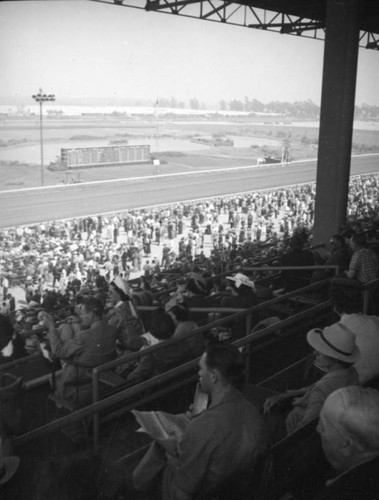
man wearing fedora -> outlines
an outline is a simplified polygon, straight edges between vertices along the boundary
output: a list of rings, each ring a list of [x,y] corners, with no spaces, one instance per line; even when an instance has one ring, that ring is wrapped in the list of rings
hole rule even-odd
[[[307,334],[307,342],[315,350],[315,365],[325,373],[323,377],[311,386],[293,390],[289,390],[284,393],[274,395],[266,399],[263,408],[265,415],[275,414],[275,407],[285,401],[290,402],[289,412],[283,415],[281,419],[274,419],[273,437],[275,441],[295,431],[302,426],[318,417],[319,413],[326,398],[334,391],[342,387],[359,384],[358,375],[353,365],[360,358],[360,351],[356,345],[354,333],[341,323],[336,323],[323,329],[317,328],[310,330]]]

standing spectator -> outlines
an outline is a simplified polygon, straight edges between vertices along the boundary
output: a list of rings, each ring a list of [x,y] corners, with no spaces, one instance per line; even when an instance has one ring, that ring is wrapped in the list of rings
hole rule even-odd
[[[9,281],[7,277],[5,276],[3,276],[1,284],[3,292],[3,298],[5,301],[9,286]]]
[[[346,273],[347,277],[356,279],[363,285],[379,277],[379,268],[378,259],[374,251],[366,247],[366,237],[364,233],[355,233],[350,239],[350,245],[353,252],[348,271]]]
[[[15,298],[11,293],[8,293],[6,297],[6,299],[9,305],[9,309],[11,313],[15,312],[16,307],[16,303]]]
[[[166,244],[165,243],[163,247],[162,254],[161,266],[163,269],[167,269],[169,264],[169,259],[170,247]]]
[[[160,241],[161,233],[159,226],[158,225],[155,229],[155,243],[158,245],[160,245]]]
[[[119,224],[115,223],[113,229],[113,241],[116,245],[118,243],[119,229],[118,225]]]

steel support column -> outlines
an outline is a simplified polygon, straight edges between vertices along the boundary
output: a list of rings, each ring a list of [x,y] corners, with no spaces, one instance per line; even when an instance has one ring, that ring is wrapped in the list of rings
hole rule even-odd
[[[359,40],[359,26],[360,0],[328,0],[327,10],[322,89],[319,143],[317,173],[317,186],[315,216],[314,237],[315,243],[328,242],[331,235],[336,232],[345,223],[348,191],[353,124],[356,78]]]

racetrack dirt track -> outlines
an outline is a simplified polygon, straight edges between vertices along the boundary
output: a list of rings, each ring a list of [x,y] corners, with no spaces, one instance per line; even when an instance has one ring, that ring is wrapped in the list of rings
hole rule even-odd
[[[128,209],[148,207],[206,198],[213,198],[218,196],[274,188],[315,181],[316,177],[316,161],[295,162],[283,167],[279,165],[251,167],[209,172],[197,172],[167,176],[161,175],[153,177],[122,179],[92,183],[9,191],[0,192],[0,227],[8,227],[31,224],[43,221],[65,219],[83,216],[118,212]],[[351,175],[379,172],[379,155],[367,155],[352,158]]]

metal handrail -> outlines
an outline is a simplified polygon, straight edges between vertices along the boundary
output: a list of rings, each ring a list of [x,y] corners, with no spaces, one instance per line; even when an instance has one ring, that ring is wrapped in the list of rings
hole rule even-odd
[[[249,308],[245,308],[225,318],[221,318],[184,334],[179,337],[170,339],[156,345],[148,347],[140,351],[126,355],[94,368],[94,374],[114,368],[120,364],[138,359],[143,356],[163,349],[168,346],[181,342],[198,334],[203,333],[211,329],[222,325],[251,314],[267,307],[287,300],[301,293],[315,290],[325,284],[329,283],[330,279],[325,279],[290,292],[253,306]],[[233,310],[233,308],[208,308],[194,308],[190,311],[199,311],[220,312]],[[146,306],[150,311],[151,306]]]
[[[279,266],[255,266],[247,268],[247,267],[243,269],[246,271],[269,271],[274,270],[272,271],[287,270],[312,270],[329,269],[333,269],[337,271],[338,271],[338,266],[334,265],[323,265],[301,266],[283,266],[277,265]]]
[[[30,362],[36,359],[42,358],[42,355],[39,353],[34,353],[29,355],[12,361],[4,364],[0,365],[0,371],[3,371],[11,369],[15,367],[16,366],[22,365]]]
[[[377,278],[367,283],[363,286],[362,293],[363,298],[362,313],[364,314],[368,314],[369,310],[370,294],[375,290],[376,286],[378,286],[379,282],[379,278]]]
[[[33,439],[45,436],[65,426],[78,421],[107,409],[120,403],[125,403],[127,399],[140,394],[142,391],[154,388],[156,386],[187,372],[191,369],[196,367],[199,357],[194,360],[188,361],[182,365],[155,376],[148,381],[144,381],[85,407],[69,415],[63,417],[15,438],[15,445],[21,445],[26,443]],[[248,345],[252,342],[260,339],[276,331],[278,327],[282,328],[296,323],[305,318],[311,313],[315,313],[330,308],[331,302],[327,301],[288,318],[276,324],[250,334],[242,339],[232,342],[238,347]],[[97,445],[94,434],[94,445]],[[311,287],[303,287],[308,289]],[[147,350],[142,354],[146,354]],[[236,314],[241,315],[241,313]]]
[[[196,307],[190,308],[190,312],[228,313],[232,313],[226,318],[221,318],[190,332],[184,334],[178,338],[168,340],[161,344],[147,348],[142,352],[132,353],[100,366],[107,370],[127,361],[137,359],[143,355],[162,349],[168,345],[176,343],[196,335],[207,331],[212,328],[231,322],[241,317],[258,311],[261,309],[286,300],[300,293],[304,293],[329,282],[330,280],[326,279],[307,286],[261,303],[254,306],[248,309],[244,308],[214,307],[204,307],[206,308]],[[0,372],[12,368],[16,366],[25,364],[29,362],[43,357],[41,353],[34,353],[30,355],[2,365],[0,365]],[[143,311],[152,311],[156,310],[158,306],[137,306],[137,309]],[[43,327],[30,331],[30,335],[46,331]],[[337,266],[322,266],[320,267],[337,268]],[[262,269],[266,270],[269,269],[265,267]],[[100,367],[96,367],[98,370]]]
[[[289,318],[268,328],[249,334],[251,327],[251,323],[248,319],[251,318],[252,313],[270,305],[286,300],[298,294],[300,290],[304,292],[317,288],[330,281],[328,280],[323,280],[284,295],[230,315],[226,318],[221,318],[189,332],[177,338],[167,340],[157,345],[149,347],[138,352],[130,354],[96,367],[92,371],[93,387],[93,404],[96,404],[99,400],[100,393],[99,389],[100,373],[111,369],[121,364],[138,359],[146,355],[166,348],[167,346],[176,344],[194,336],[207,331],[217,326],[221,326],[241,317],[247,317],[247,335],[242,339],[232,343],[239,347],[251,342],[241,342],[246,339],[250,339],[255,341],[266,335],[276,331],[280,328],[287,326]],[[97,450],[99,439],[99,424],[100,426],[99,412],[95,412],[93,423],[94,447]],[[313,308],[304,311],[307,313]],[[329,306],[331,301],[326,301]]]

